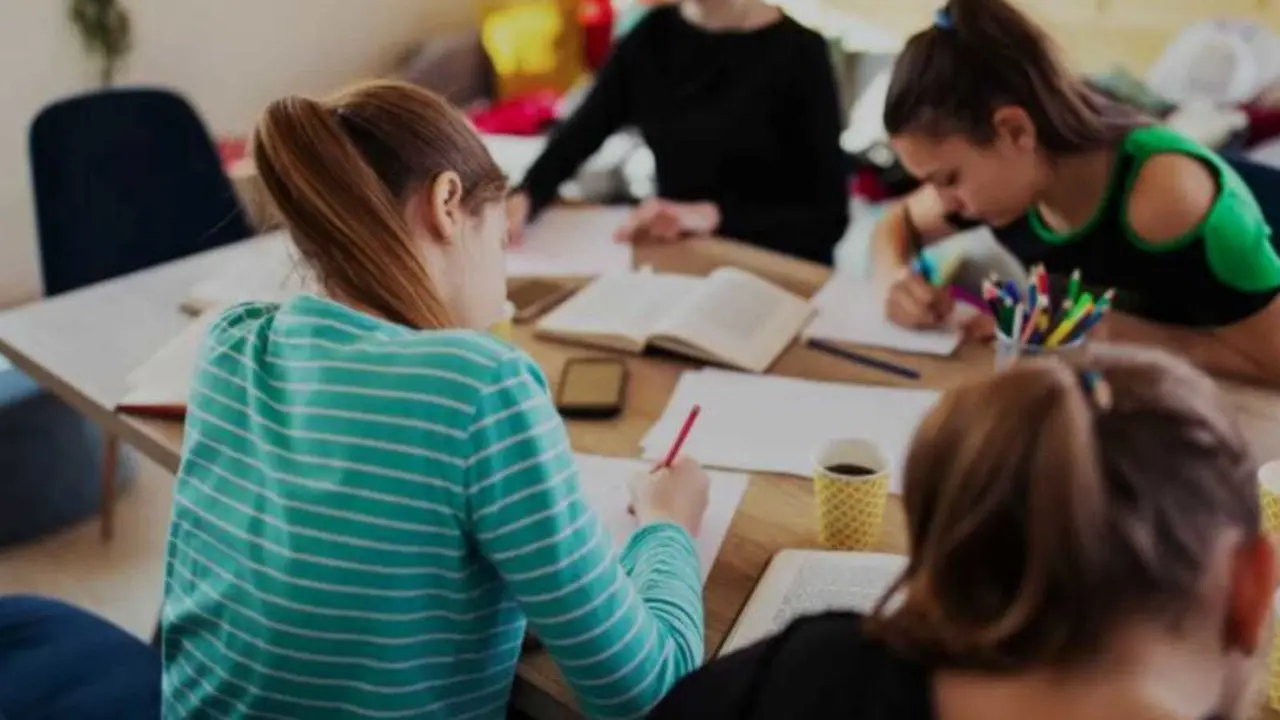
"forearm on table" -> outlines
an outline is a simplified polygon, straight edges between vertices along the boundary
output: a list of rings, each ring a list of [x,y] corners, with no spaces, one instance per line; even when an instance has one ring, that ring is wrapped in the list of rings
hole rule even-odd
[[[702,662],[704,617],[700,563],[693,540],[683,528],[667,521],[644,525],[632,535],[621,554],[620,560],[637,593],[658,622],[675,642],[674,649],[679,655],[675,663],[682,674],[695,668]]]
[[[1126,313],[1113,313],[1103,325],[1102,336],[1111,341],[1156,346],[1178,353],[1202,369],[1216,376],[1249,382],[1280,386],[1280,345],[1273,339],[1260,336],[1250,342],[1230,335],[1228,331],[1212,329],[1189,328],[1151,322]]]

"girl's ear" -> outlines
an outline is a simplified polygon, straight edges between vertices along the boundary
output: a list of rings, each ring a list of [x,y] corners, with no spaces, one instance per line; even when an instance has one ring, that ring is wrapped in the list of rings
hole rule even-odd
[[[992,125],[997,142],[1003,142],[1017,150],[1027,152],[1034,151],[1037,144],[1036,128],[1029,114],[1022,107],[1011,105],[998,107],[992,115]]]
[[[445,171],[436,177],[418,197],[420,218],[429,233],[441,242],[448,243],[455,241],[462,226],[463,220],[462,196],[463,190],[460,176],[454,171]]]

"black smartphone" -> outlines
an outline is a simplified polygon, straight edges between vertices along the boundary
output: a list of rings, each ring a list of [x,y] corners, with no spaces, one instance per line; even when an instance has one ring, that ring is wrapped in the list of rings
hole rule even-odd
[[[557,389],[556,398],[557,409],[565,418],[592,419],[606,419],[616,417],[624,408],[628,373],[627,366],[622,360],[611,358],[580,358],[567,361],[563,369]]]
[[[513,318],[516,322],[524,322],[534,319],[569,297],[575,291],[572,286],[547,280],[531,279],[511,283],[508,288],[507,298],[515,307]]]

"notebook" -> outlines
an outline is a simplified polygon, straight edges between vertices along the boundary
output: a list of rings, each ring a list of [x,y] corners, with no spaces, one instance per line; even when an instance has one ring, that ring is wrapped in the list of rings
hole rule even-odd
[[[891,492],[900,492],[902,468],[915,430],[939,398],[937,391],[848,384],[736,372],[708,368],[683,373],[661,417],[642,439],[642,456],[658,460],[670,447],[694,403],[702,406],[699,417],[682,450],[708,467],[810,477],[818,453],[829,440],[860,437],[878,445],[889,465]]]
[[[220,307],[203,313],[126,378],[126,394],[116,405],[115,409],[123,413],[178,419],[185,415],[191,384],[207,330],[214,320],[223,313]]]
[[[875,553],[788,549],[775,554],[717,654],[724,655],[780,632],[791,622],[801,617],[835,611],[871,612],[908,564],[905,556]]]
[[[723,266],[706,277],[642,272],[602,276],[539,321],[535,332],[544,337],[639,354],[651,347],[711,363],[757,373],[766,371],[812,318],[813,308],[806,300],[743,270]]]
[[[978,313],[972,306],[958,304],[947,326],[937,330],[916,330],[902,327],[888,320],[885,314],[883,292],[871,282],[837,275],[831,278],[811,300],[818,313],[803,333],[804,340],[815,339],[838,345],[865,346],[929,355],[948,356],[953,354],[964,338],[960,329],[964,321]]]
[[[576,454],[582,491],[586,500],[596,511],[613,537],[615,548],[620,549],[637,527],[636,519],[626,511],[630,503],[628,484],[633,475],[646,472],[652,467],[651,463],[638,460]],[[739,473],[710,472],[709,504],[695,543],[699,557],[703,582],[705,582],[728,533],[729,527],[748,486],[748,476]]]
[[[505,260],[507,278],[588,278],[603,274],[630,272],[634,261],[633,247],[628,243],[618,243],[612,237],[631,211],[625,207],[595,207],[565,208],[557,207],[546,210],[529,227],[521,244],[508,249]],[[184,311],[194,315],[216,305],[226,305],[247,301],[282,302],[301,292],[318,292],[318,284],[286,233],[282,231],[259,236],[248,241],[253,246],[244,253],[237,252],[237,260],[196,283],[180,304]]]

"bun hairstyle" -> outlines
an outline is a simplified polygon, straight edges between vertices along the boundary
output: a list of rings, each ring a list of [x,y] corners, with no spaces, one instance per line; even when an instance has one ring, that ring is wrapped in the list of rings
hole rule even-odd
[[[463,208],[472,213],[504,196],[506,184],[503,174],[466,120],[440,96],[418,87],[399,82],[381,81],[360,85],[325,100],[290,95],[268,106],[253,135],[253,158],[264,185],[299,250],[329,292],[361,304],[390,320],[419,330],[452,326],[450,314],[430,280],[405,218],[405,205],[415,191],[428,186],[447,170],[461,177]]]
[[[1054,42],[1043,30],[1005,0],[950,0],[937,13],[934,25],[910,38],[895,64],[885,105],[884,124],[890,136],[908,132],[940,137],[958,133],[981,145],[994,140],[993,113],[1001,106],[1013,105],[1025,109],[1036,127],[1038,143],[1051,154],[1070,154],[1109,146],[1131,128],[1148,122],[1139,113],[1109,101],[1088,88],[1062,61]]]
[[[1254,464],[1210,377],[1159,350],[1097,349],[1078,359],[1029,361],[995,377],[948,392],[918,429],[906,463],[904,496],[912,554],[905,572],[868,621],[868,630],[907,657],[941,668],[994,672],[1069,666],[1096,658],[1113,629],[1138,617],[1174,626],[1200,607],[1202,589],[1219,537],[1232,530],[1251,537],[1261,532]]]

